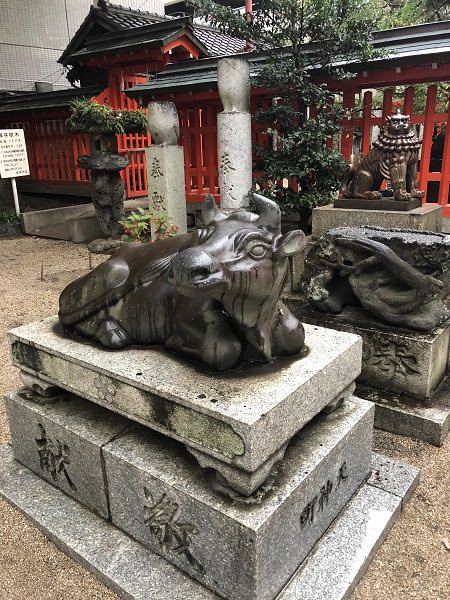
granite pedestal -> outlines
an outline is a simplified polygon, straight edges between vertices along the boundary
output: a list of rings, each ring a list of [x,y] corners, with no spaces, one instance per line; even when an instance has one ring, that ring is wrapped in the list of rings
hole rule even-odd
[[[375,426],[384,430],[424,440],[439,446],[444,442],[450,428],[450,393],[446,384],[449,368],[449,351],[450,323],[438,328],[431,332],[414,332],[383,324],[361,308],[344,309],[339,315],[317,312],[300,296],[291,295],[284,300],[289,309],[304,322],[360,335],[363,340],[363,361],[361,374],[357,380],[357,394],[376,403]]]
[[[184,453],[179,443],[140,427],[119,434],[100,448],[105,467],[103,474],[97,471],[88,476],[98,478],[97,485],[106,491],[111,508],[112,524],[60,491],[64,488],[63,477],[48,481],[14,460],[7,444],[0,447],[0,495],[22,511],[57,545],[88,568],[122,597],[135,600],[154,598],[161,600],[213,600],[222,597],[240,600],[292,600],[343,599],[351,592],[418,482],[418,470],[370,453],[373,405],[354,397],[331,415],[319,415],[295,437],[286,454],[284,465],[259,503],[233,502],[210,489],[199,466]],[[96,416],[89,427],[89,403],[81,399],[67,398],[52,405],[53,436],[65,440],[71,431],[79,439],[71,439],[71,447],[82,447],[99,423]],[[9,395],[8,403],[11,428],[22,427],[24,417],[30,418],[31,426],[48,417],[48,406],[33,403],[35,393],[26,398],[22,392]],[[28,466],[35,466],[39,450],[35,446],[34,431],[13,439],[14,453]],[[65,464],[68,475],[78,482],[81,471],[88,473],[91,468],[84,455],[73,453],[71,462]],[[94,407],[107,420],[109,411]],[[172,563],[193,576],[197,582],[177,569]],[[88,410],[83,418],[76,407]]]
[[[437,204],[425,204],[420,207],[409,211],[371,210],[367,209],[347,208],[336,208],[332,205],[314,208],[312,218],[312,238],[317,239],[332,229],[343,226],[347,227],[368,225],[399,229],[410,229],[439,232],[442,230],[442,207]]]
[[[7,448],[0,449],[0,494],[29,515],[48,536],[100,576],[126,598],[194,599],[261,600],[343,598],[354,585],[418,480],[418,471],[406,468],[406,475],[396,463],[382,468],[371,452],[374,404],[353,396],[355,378],[360,374],[362,343],[357,335],[305,325],[307,347],[301,357],[230,373],[205,373],[202,367],[187,363],[157,347],[131,348],[113,353],[64,332],[54,317],[10,332],[13,363],[20,368],[26,387],[6,398],[15,458],[24,466],[16,468]],[[340,582],[335,591],[317,577],[333,568],[333,561],[339,562]],[[342,539],[359,558],[341,559]],[[107,518],[98,522],[92,510]],[[40,505],[52,504],[51,513]],[[370,520],[370,536],[364,525]],[[187,574],[184,578],[172,565]]]
[[[202,368],[182,360],[158,347],[131,348],[117,352],[112,352],[64,332],[55,317],[32,324],[20,327],[9,333],[14,364],[28,374],[78,395],[182,442],[196,453],[203,466],[218,470],[227,481],[242,493],[250,494],[263,482],[274,463],[280,459],[288,442],[305,424],[326,407],[333,406],[352,392],[351,386],[360,372],[362,342],[358,336],[306,325],[306,347],[303,358],[280,360],[273,365],[250,367],[244,370],[230,373],[205,373]]]

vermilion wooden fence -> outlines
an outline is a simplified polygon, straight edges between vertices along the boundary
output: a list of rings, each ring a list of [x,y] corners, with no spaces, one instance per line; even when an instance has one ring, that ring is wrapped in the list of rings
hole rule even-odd
[[[37,181],[50,182],[62,182],[89,181],[89,172],[78,167],[77,160],[78,156],[90,153],[89,135],[69,134],[64,128],[64,120],[61,116],[47,117],[34,116],[26,121],[11,121],[8,126],[12,128],[24,128],[30,169],[30,177]]]
[[[130,164],[121,173],[128,198],[142,197],[148,195],[147,182],[147,177],[145,157],[145,148],[150,145],[150,134],[128,134],[117,136],[118,140],[118,152],[128,157]],[[139,107],[137,101],[130,98],[124,94],[124,90],[139,84],[147,82],[147,78],[133,75],[127,75],[119,71],[111,73],[108,87],[95,99],[100,103],[105,103],[118,110],[124,108],[130,110],[135,110]]]
[[[218,197],[219,191],[217,151],[217,114],[222,108],[216,92],[208,99],[199,99],[194,95],[175,100],[179,112],[181,140],[185,151],[186,196],[188,202],[201,202],[208,191]],[[89,173],[77,166],[77,156],[89,153],[89,139],[87,135],[71,135],[64,130],[64,114],[41,115],[35,114],[26,120],[11,122],[5,126],[24,128],[28,147],[31,176],[36,181],[61,183],[70,182],[89,182]],[[423,139],[420,164],[419,187],[427,192],[430,183],[439,186],[438,200],[444,207],[444,215],[450,216],[449,196],[450,174],[450,135],[445,136],[441,171],[433,171],[429,165],[435,125],[443,125],[450,133],[450,114],[447,107],[446,112],[437,112],[436,105],[437,88],[434,83],[427,87],[425,112],[414,112],[415,96],[414,85],[405,89],[400,108],[411,116],[413,124],[422,125]],[[384,89],[381,114],[373,109],[373,91],[362,91],[362,104],[357,108],[358,90],[353,87],[343,90],[343,103],[349,114],[342,126],[339,147],[344,157],[349,157],[354,149],[354,137],[360,138],[360,151],[365,154],[370,146],[373,127],[383,124],[386,115],[391,114],[395,108],[392,89]],[[128,156],[131,164],[122,172],[128,198],[148,195],[145,159],[145,148],[150,142],[150,135],[118,135],[119,152]],[[110,86],[96,99],[117,108],[137,108],[136,102],[125,95],[123,90],[146,79],[134,76],[126,76],[119,73],[111,77]],[[270,101],[267,97],[252,97],[252,112],[256,111],[259,106],[267,107]],[[254,143],[270,143],[261,135],[260,128],[254,123],[253,133]]]
[[[186,192],[187,202],[202,202],[206,193],[212,193],[218,200],[219,194],[217,135],[217,115],[222,109],[221,101],[217,98],[211,101],[198,102],[194,105],[191,100],[189,104],[177,103],[180,123],[180,141],[184,148]],[[261,127],[253,123],[253,145],[267,143],[267,137],[261,135]],[[253,115],[260,108],[269,106],[270,99],[264,98],[252,98],[252,109]]]
[[[8,122],[5,127],[24,128],[30,167],[30,178],[38,182],[61,184],[72,182],[89,182],[90,176],[88,171],[80,168],[77,163],[78,156],[90,153],[89,134],[70,134],[65,130],[64,122],[68,115],[59,113],[52,116],[43,113],[34,115],[26,120]],[[145,148],[151,143],[149,134],[118,135],[118,151],[129,158],[131,164],[121,173],[128,198],[147,196],[147,177],[145,159]],[[97,99],[101,103],[106,103],[117,109],[123,108],[132,109],[138,108],[137,102],[127,97],[122,91],[147,80],[147,78],[118,74],[113,74],[107,87]]]
[[[195,106],[182,104],[178,106],[180,126],[180,141],[184,148],[186,192],[187,202],[198,202],[203,199],[204,195],[209,192],[217,197],[218,191],[218,166],[217,143],[217,113],[222,110],[220,102],[216,102]]]

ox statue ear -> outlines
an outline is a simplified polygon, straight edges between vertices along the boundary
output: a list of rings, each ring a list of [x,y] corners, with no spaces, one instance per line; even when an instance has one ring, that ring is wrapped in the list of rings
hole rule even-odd
[[[217,206],[214,198],[211,194],[207,194],[205,198],[204,202],[202,206],[202,216],[203,222],[207,225],[212,222],[219,221],[226,219],[226,216],[219,210]]]
[[[277,243],[277,252],[282,256],[290,256],[303,250],[307,242],[306,237],[303,231],[299,230],[295,230],[287,233],[280,238]]]

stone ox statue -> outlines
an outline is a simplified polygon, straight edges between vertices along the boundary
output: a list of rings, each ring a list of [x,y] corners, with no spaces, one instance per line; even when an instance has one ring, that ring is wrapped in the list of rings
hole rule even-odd
[[[279,299],[287,276],[288,256],[304,248],[305,237],[302,231],[293,231],[281,236],[280,211],[276,203],[261,196],[253,195],[259,213],[237,212],[227,217],[218,209],[212,196],[207,195],[203,207],[205,229],[150,244],[131,243],[117,251],[111,258],[83,277],[71,283],[61,294],[59,318],[63,324],[111,349],[123,348],[128,345],[161,343],[168,349],[198,360],[213,369],[224,370],[238,366],[242,360],[269,362],[275,357],[296,355],[304,345],[304,328]]]

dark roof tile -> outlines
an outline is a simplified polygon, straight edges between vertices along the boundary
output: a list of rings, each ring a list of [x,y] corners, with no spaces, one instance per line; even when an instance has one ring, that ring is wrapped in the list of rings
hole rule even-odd
[[[245,41],[241,39],[231,37],[223,34],[217,30],[209,28],[198,26],[194,24],[193,27],[195,36],[205,45],[212,56],[220,56],[233,54],[243,51],[246,45]]]

